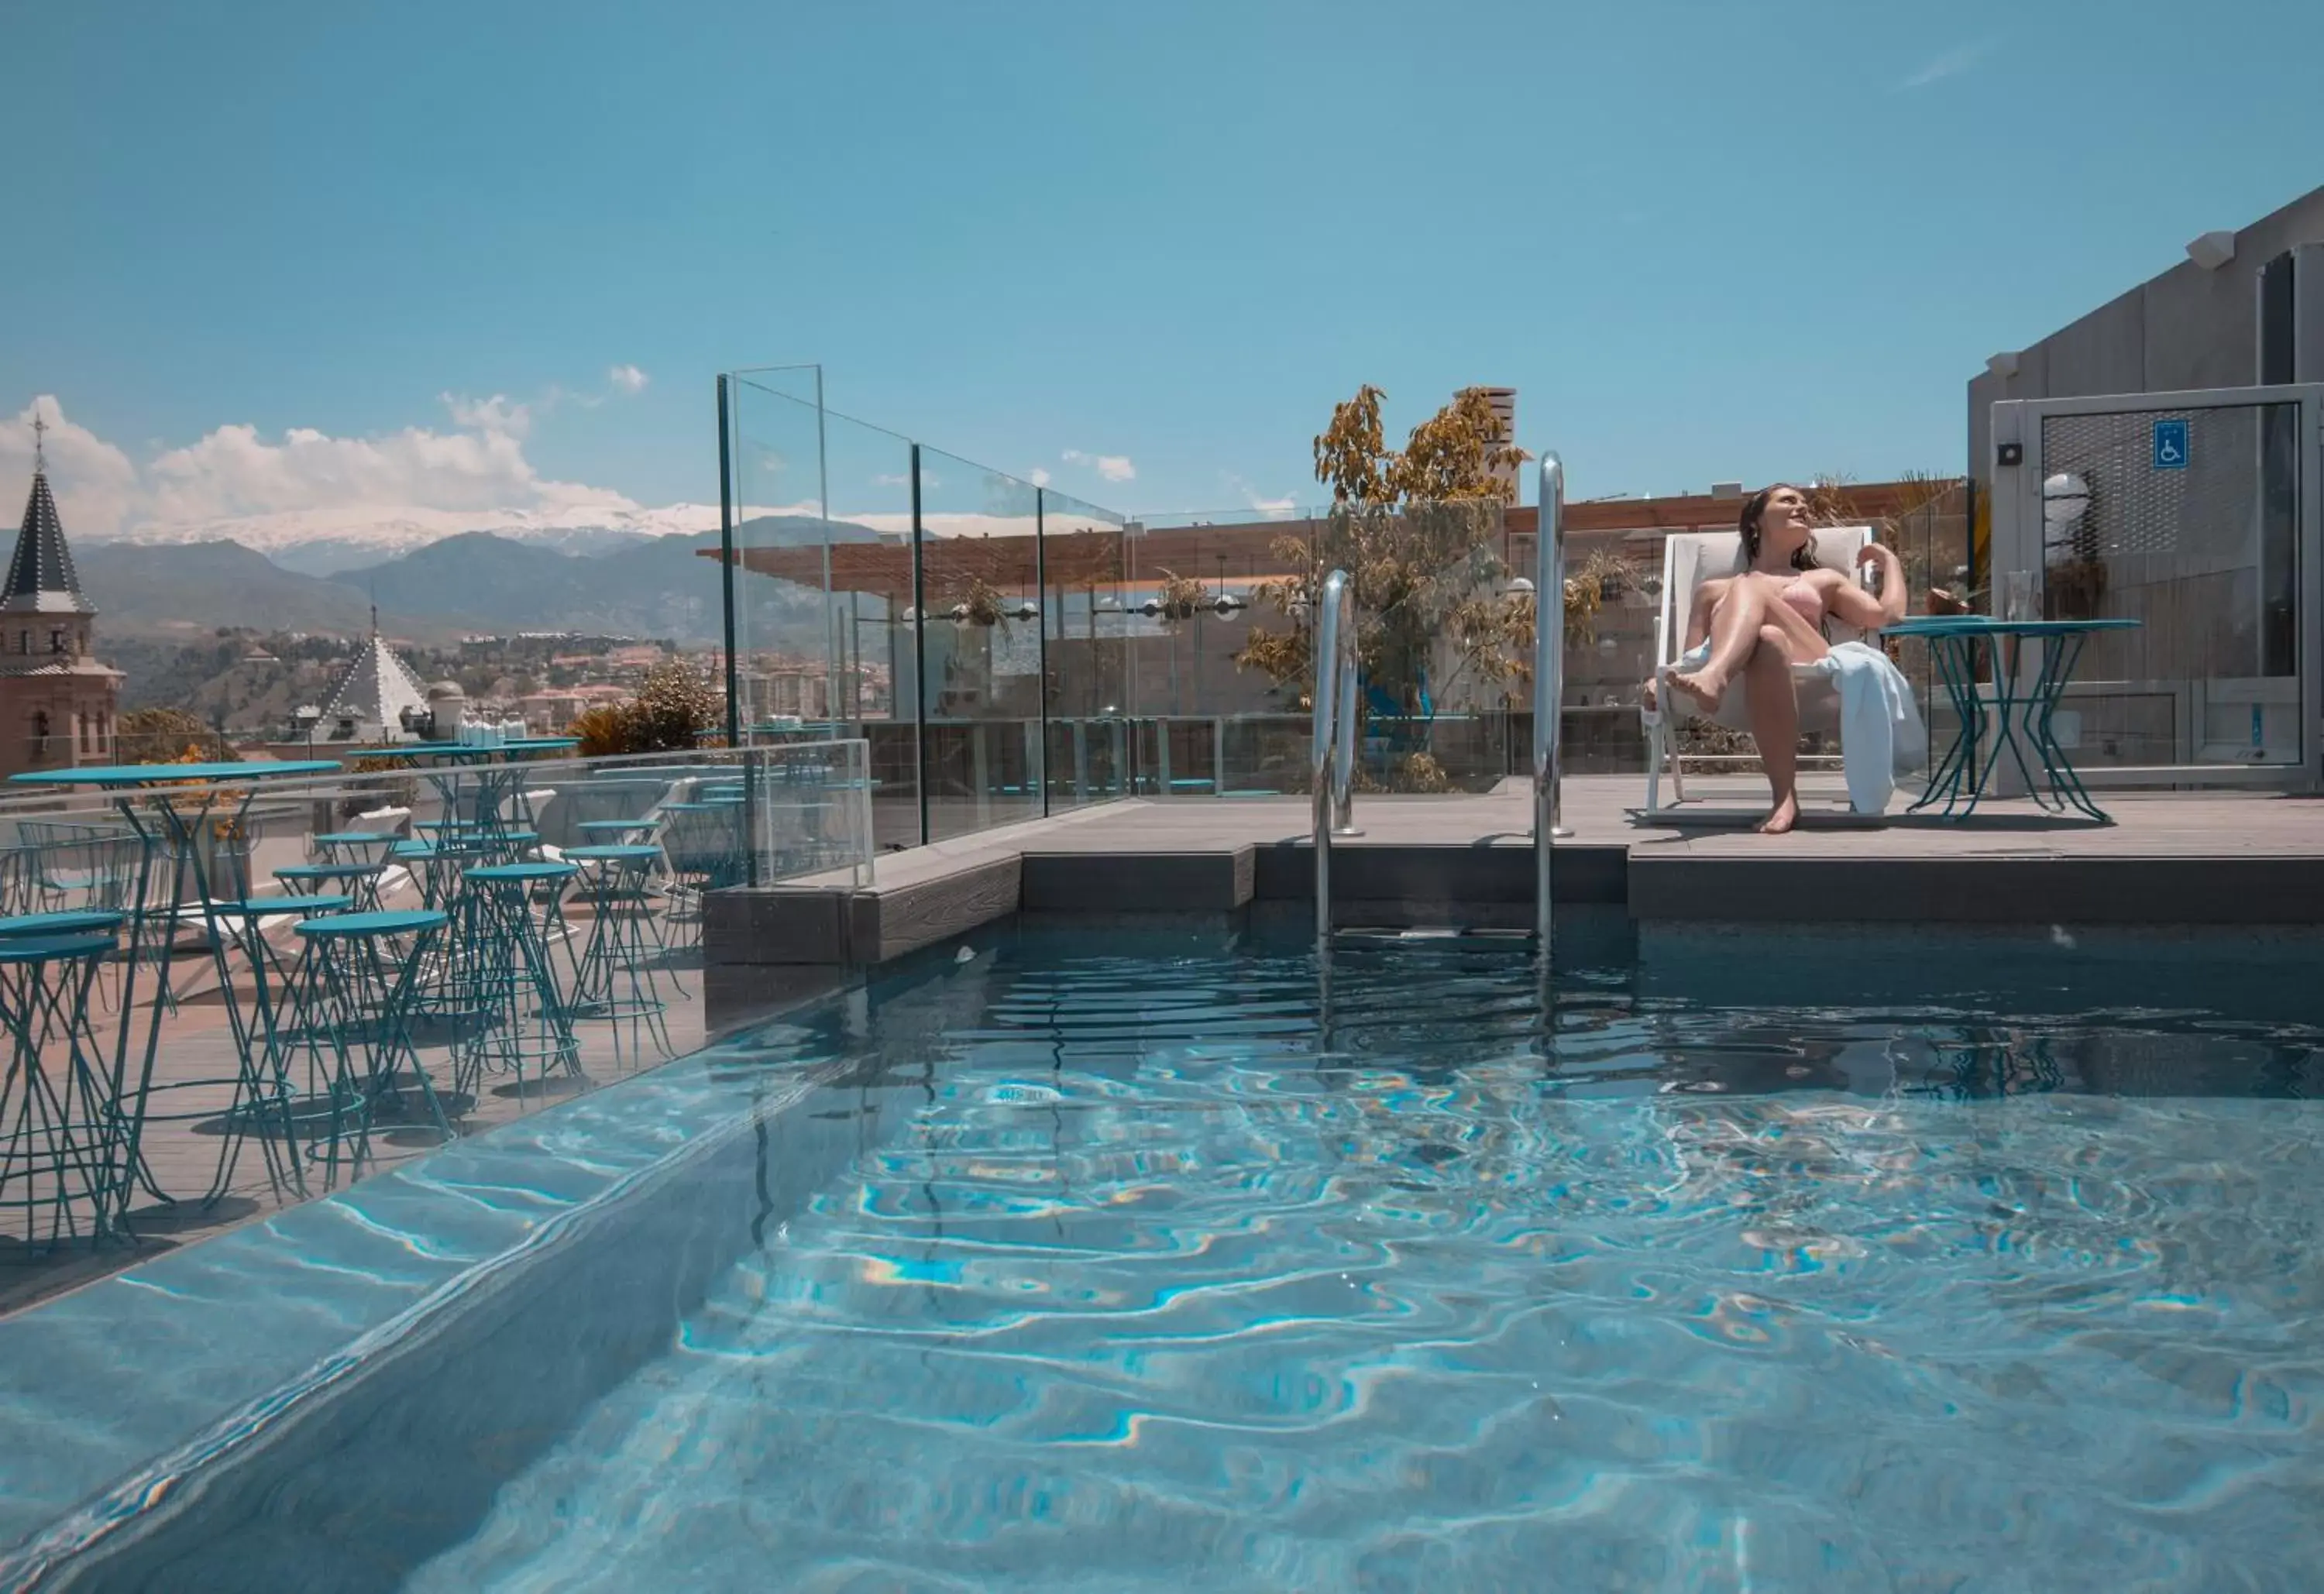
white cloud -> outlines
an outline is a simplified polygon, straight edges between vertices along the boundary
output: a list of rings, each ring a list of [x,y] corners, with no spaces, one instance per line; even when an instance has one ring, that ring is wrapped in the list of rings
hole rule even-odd
[[[1052,475],[1046,468],[1035,467],[1028,472],[1028,480],[1036,488],[1045,488],[1052,482]]]
[[[67,418],[54,397],[43,395],[0,427],[0,464],[29,468],[35,405],[49,425],[45,443],[51,481],[69,534],[176,539],[195,535],[235,536],[248,522],[254,545],[283,546],[307,536],[348,535],[374,527],[484,529],[501,525],[612,524],[654,514],[617,491],[543,477],[523,454],[530,411],[501,395],[479,401],[447,394],[443,398],[458,430],[412,428],[375,437],[335,437],[311,428],[292,428],[272,438],[249,424],[225,424],[189,445],[158,452],[143,464]]]
[[[500,393],[480,401],[448,392],[438,394],[456,426],[489,433],[504,434],[518,440],[529,436],[531,425],[531,409],[527,403],[512,401]],[[551,389],[553,403],[558,391]]]
[[[551,407],[546,399],[529,407],[499,395],[481,400],[447,394],[449,428],[414,427],[368,437],[337,436],[307,427],[270,434],[249,423],[226,424],[180,447],[154,448],[140,459],[68,418],[51,395],[33,401],[48,426],[45,446],[51,476],[70,535],[168,542],[227,538],[274,555],[325,539],[373,548],[382,557],[461,531],[483,530],[524,539],[579,528],[607,528],[651,535],[715,532],[719,512],[716,504],[641,505],[613,489],[544,477],[524,452],[530,422]],[[924,513],[923,530],[934,537],[1025,535],[1034,529],[1030,494],[1018,494],[1003,509]],[[0,484],[20,491],[32,456],[32,403],[13,417],[0,416]],[[843,512],[838,516],[901,537],[911,526],[892,476],[875,502],[894,507],[881,512]],[[1076,454],[1076,462],[1112,481],[1130,479],[1130,460]],[[816,513],[813,504],[753,504],[742,513]],[[1077,525],[1067,510],[1053,505],[1047,527],[1054,533]],[[778,479],[770,460],[761,458],[763,486]],[[927,472],[923,486],[938,487],[942,478]],[[1046,484],[1049,473],[1033,470],[1028,478]]]
[[[133,512],[139,497],[137,467],[124,451],[66,418],[56,397],[45,394],[38,396],[14,417],[0,419],[0,492],[14,493],[28,481],[35,451],[32,421],[36,413],[47,423],[43,444],[50,480],[69,530],[84,526],[101,534],[119,529]],[[0,503],[0,513],[14,517],[19,503]]]
[[[1224,477],[1229,485],[1246,501],[1248,506],[1270,519],[1288,518],[1299,509],[1299,501],[1292,495],[1270,498],[1262,495],[1243,478],[1230,473]]]
[[[624,393],[633,395],[642,392],[649,384],[650,377],[637,365],[631,364],[617,364],[610,366],[606,378],[613,387]]]
[[[1135,479],[1136,472],[1132,460],[1123,456],[1094,455],[1075,449],[1066,449],[1062,456],[1065,462],[1088,466],[1108,482],[1120,483]]]
[[[1991,41],[1956,47],[1941,54],[1900,82],[1897,87],[1901,91],[1924,88],[1967,71],[1978,63],[1991,51]]]

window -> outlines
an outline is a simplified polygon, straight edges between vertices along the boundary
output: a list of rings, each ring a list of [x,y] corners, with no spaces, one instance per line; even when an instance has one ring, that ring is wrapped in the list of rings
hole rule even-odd
[[[63,654],[66,650],[66,640],[68,633],[64,628],[60,627],[51,629],[50,649],[51,654]]]
[[[2296,379],[2295,327],[2296,305],[2293,254],[2288,251],[2266,262],[2260,270],[2258,283],[2259,299],[2258,381],[2262,385],[2294,382]]]
[[[31,632],[28,629],[20,629],[18,639],[18,651],[20,655],[29,655]]]

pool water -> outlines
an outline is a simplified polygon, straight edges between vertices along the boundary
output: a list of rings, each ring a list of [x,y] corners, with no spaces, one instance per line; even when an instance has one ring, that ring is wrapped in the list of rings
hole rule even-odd
[[[414,1589],[2091,1589],[2309,1588],[2324,1559],[2324,1033],[2297,1016],[2161,1003],[2138,962],[1978,983],[2014,957],[1915,971],[1911,1002],[1733,1006],[1624,967],[1559,974],[1546,1037],[1530,964],[1512,948],[1461,941],[1347,947],[1335,961],[1326,1026],[1312,956],[1296,946],[1117,951],[1091,935],[1010,941],[831,1009],[841,1066],[790,1110],[849,1144],[804,1202],[768,1206],[763,1167],[687,1193],[706,1212],[759,1202],[753,1244],[671,1317],[660,1351],[521,1444],[457,1539],[400,1576]]]

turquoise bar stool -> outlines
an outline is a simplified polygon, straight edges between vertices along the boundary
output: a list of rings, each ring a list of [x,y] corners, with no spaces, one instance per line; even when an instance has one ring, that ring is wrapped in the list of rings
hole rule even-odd
[[[468,869],[463,874],[457,937],[466,956],[474,960],[475,991],[480,1011],[455,1048],[460,1088],[477,1091],[486,1072],[511,1075],[521,1092],[529,1082],[544,1084],[552,1073],[572,1080],[584,1080],[569,998],[558,981],[549,937],[564,937],[563,897],[579,870],[570,862],[535,861],[488,864]]]
[[[27,1246],[46,1249],[85,1234],[94,1239],[122,1230],[134,1146],[134,1119],[123,1110],[118,1059],[108,1064],[91,1027],[88,1006],[98,967],[115,947],[113,934],[14,935],[0,939],[0,1030],[5,1030],[8,1058],[5,1081],[0,1081],[0,1212],[21,1220],[21,1235]]]
[[[667,953],[652,897],[652,875],[662,856],[658,846],[633,843],[576,847],[565,852],[565,860],[582,866],[581,882],[586,893],[591,915],[587,936],[576,961],[571,1003],[576,1017],[613,1020],[617,1056],[620,1052],[624,1024],[643,1027],[663,1057],[671,1055],[663,1017],[668,1005],[659,988],[658,968]]]
[[[672,926],[680,930],[687,944],[698,943],[704,895],[710,890],[742,883],[746,880],[748,861],[743,847],[744,809],[739,797],[729,800],[664,804],[665,825],[659,837],[672,876],[670,897]]]
[[[0,849],[0,916],[18,916],[32,911],[37,901],[39,847],[21,842]]]
[[[351,898],[357,911],[376,911],[381,906],[380,878],[384,869],[384,861],[317,863],[291,865],[275,871],[275,877],[290,894],[310,897],[327,892],[341,893]]]
[[[300,920],[294,928],[301,948],[290,979],[286,1019],[276,1027],[271,1064],[286,1103],[286,1115],[309,1162],[320,1165],[325,1189],[336,1184],[343,1160],[352,1177],[370,1156],[370,1134],[383,1120],[423,1122],[448,1140],[454,1131],[411,1038],[422,962],[448,921],[441,911],[413,910],[339,914]]]
[[[314,836],[312,842],[319,854],[319,861],[329,863],[371,863],[383,867],[389,860],[393,847],[401,838],[393,832],[354,831],[321,834]]]
[[[541,838],[539,831],[526,828],[502,829],[493,834],[490,848],[497,862],[518,862],[529,860],[538,852]]]

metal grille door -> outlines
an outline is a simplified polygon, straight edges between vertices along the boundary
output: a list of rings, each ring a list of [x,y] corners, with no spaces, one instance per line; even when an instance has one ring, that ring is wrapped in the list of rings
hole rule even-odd
[[[2303,758],[2301,672],[2301,405],[2295,401],[2039,415],[2040,588],[2047,618],[2135,618],[2140,629],[2095,636],[2081,661],[2071,698],[2081,747],[2076,759],[2087,767],[2299,763]]]

